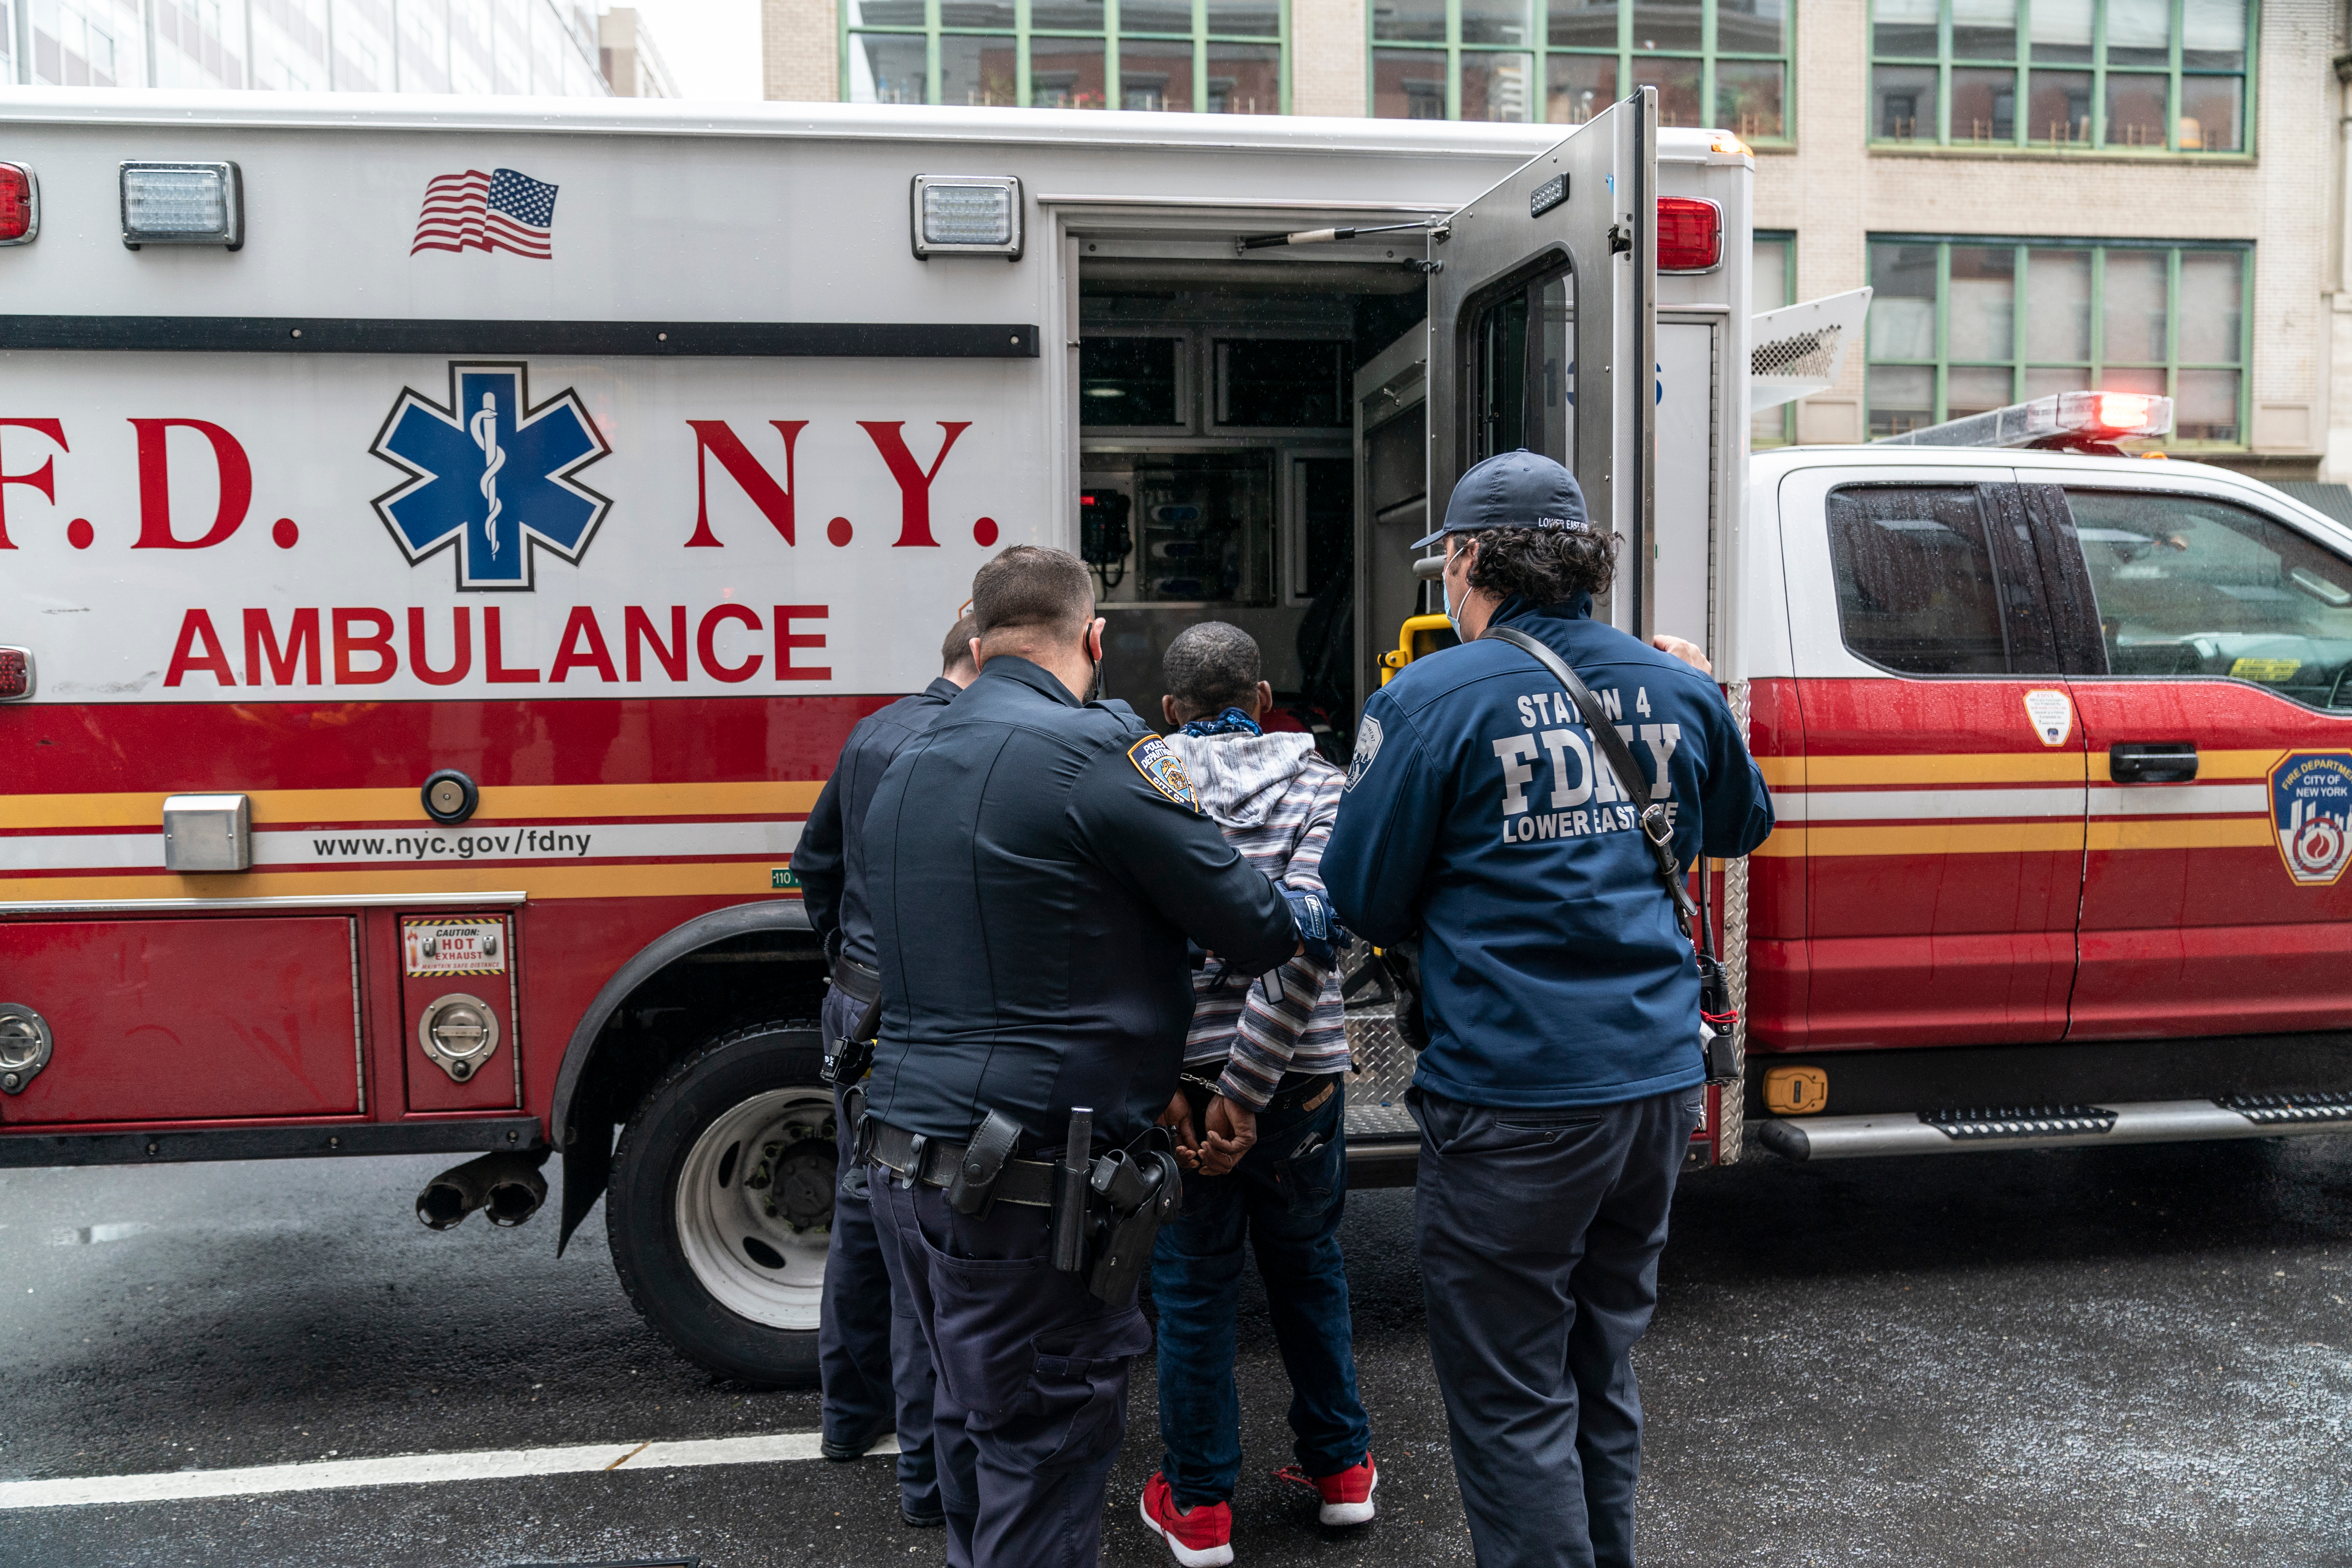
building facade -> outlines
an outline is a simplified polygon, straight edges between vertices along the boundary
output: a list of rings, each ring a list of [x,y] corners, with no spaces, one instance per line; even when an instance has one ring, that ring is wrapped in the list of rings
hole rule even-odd
[[[0,79],[31,85],[595,96],[610,91],[598,66],[598,17],[594,7],[564,0],[0,0]]]
[[[1515,121],[1575,125],[1641,85],[1655,86],[1666,122],[1734,129],[1757,150],[1758,309],[1873,285],[1870,342],[1832,391],[1759,417],[1758,442],[1854,440],[2078,386],[2166,392],[2177,400],[2176,448],[2281,479],[2352,479],[2352,282],[2347,281],[2343,148],[2352,114],[2334,61],[2347,47],[2343,8],[2311,0],[764,0],[766,94],[778,99]]]
[[[600,71],[614,96],[676,99],[683,96],[650,34],[635,8],[619,7],[608,10],[597,18]]]

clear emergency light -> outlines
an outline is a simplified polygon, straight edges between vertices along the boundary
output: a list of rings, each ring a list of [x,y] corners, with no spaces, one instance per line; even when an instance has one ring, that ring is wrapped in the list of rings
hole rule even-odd
[[[38,185],[30,169],[20,163],[0,162],[0,247],[29,244],[37,237],[38,225]]]
[[[2057,394],[1879,439],[1878,444],[1985,447],[2030,447],[2111,450],[2117,441],[2165,436],[2173,428],[2174,403],[2169,396],[2135,393],[2081,391]]]
[[[236,163],[124,162],[121,166],[121,199],[123,244],[133,250],[150,244],[220,246],[234,252],[243,244],[241,174]]]
[[[995,255],[1016,260],[1022,253],[1022,219],[1019,179],[1012,177],[916,175],[912,186],[913,252],[919,258],[937,255]]]
[[[1714,270],[1722,261],[1723,219],[1720,205],[1710,200],[1685,197],[1662,197],[1656,202],[1657,231],[1656,270],[1662,274],[1702,273]]]

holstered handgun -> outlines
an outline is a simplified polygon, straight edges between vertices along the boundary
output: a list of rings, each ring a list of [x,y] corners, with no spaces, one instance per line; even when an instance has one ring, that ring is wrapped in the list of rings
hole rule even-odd
[[[1181,1177],[1168,1130],[1155,1126],[1134,1150],[1115,1150],[1095,1162],[1088,1184],[1100,1208],[1101,1240],[1088,1282],[1090,1294],[1115,1306],[1132,1300],[1161,1226],[1175,1217],[1181,1205]]]
[[[827,1084],[839,1085],[854,1084],[864,1079],[871,1068],[877,1049],[881,1005],[879,994],[866,1008],[850,1037],[837,1041],[830,1039],[824,1040],[824,1056],[820,1076]]]

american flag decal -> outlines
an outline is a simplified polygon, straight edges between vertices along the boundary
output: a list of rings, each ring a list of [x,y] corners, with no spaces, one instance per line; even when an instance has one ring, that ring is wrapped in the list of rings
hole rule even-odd
[[[541,182],[507,168],[486,174],[477,171],[436,177],[428,183],[410,255],[427,250],[501,250],[537,259],[551,258],[551,226],[558,185]]]

